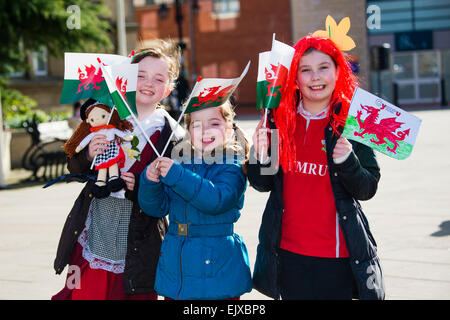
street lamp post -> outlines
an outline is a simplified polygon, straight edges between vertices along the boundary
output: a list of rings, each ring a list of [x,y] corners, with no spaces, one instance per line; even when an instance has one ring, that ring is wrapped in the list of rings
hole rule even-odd
[[[189,4],[189,16],[190,20],[189,29],[190,33],[191,55],[191,81],[195,81],[197,77],[196,54],[195,39],[194,20],[194,16],[198,10],[199,9],[197,0],[188,0]]]
[[[3,138],[3,128],[2,113],[1,92],[0,93],[0,188],[4,188],[6,185],[6,171],[4,167],[4,163],[3,159],[5,155],[4,156],[3,151],[8,152],[8,150],[7,146],[2,146],[5,141]]]
[[[183,33],[182,29],[183,15],[182,11],[181,0],[175,0],[175,20],[177,24],[178,29],[179,45],[183,52],[186,46],[184,42],[183,41]]]
[[[177,83],[176,94],[179,104],[177,108],[180,109],[182,104],[187,97],[189,89],[189,83],[184,76],[185,66],[184,53],[187,46],[183,39],[183,22],[184,18],[183,11],[183,4],[187,1],[179,0],[174,0],[175,17],[175,21],[177,25],[178,39],[178,44],[181,50],[181,71]],[[194,17],[198,10],[198,0],[187,0],[189,15],[189,24],[190,54],[190,69],[191,79],[193,82],[197,79],[195,44]],[[162,3],[159,7],[158,12],[159,19],[163,19],[167,18],[168,12],[168,8],[166,3]]]
[[[125,25],[125,16],[123,0],[116,0],[117,20],[117,31],[118,49],[118,53],[121,55],[125,56],[127,55],[127,51]]]
[[[199,9],[198,0],[187,0],[189,12],[189,34],[191,53],[191,71],[192,79],[195,80],[197,72],[196,67],[195,42],[194,17]],[[184,18],[183,11],[183,3],[186,1],[180,0],[174,0],[175,17],[175,21],[177,25],[178,39],[178,44],[182,52],[182,56],[184,56],[184,51],[186,48],[186,44],[183,40],[183,22]],[[162,19],[166,19],[168,12],[168,8],[166,3],[162,3],[158,10],[158,16]],[[184,59],[182,58],[181,64],[184,65]]]

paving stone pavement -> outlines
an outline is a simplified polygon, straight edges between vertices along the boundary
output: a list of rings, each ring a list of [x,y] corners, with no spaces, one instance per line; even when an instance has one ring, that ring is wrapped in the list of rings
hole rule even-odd
[[[418,139],[412,154],[408,159],[399,161],[377,153],[382,175],[376,197],[361,203],[377,243],[384,274],[387,299],[450,299],[450,160],[450,136],[446,131],[450,122],[450,109],[411,112],[423,120]],[[66,216],[82,186],[78,183],[58,184],[44,190],[41,185],[14,185],[18,178],[28,174],[15,169],[8,179],[10,187],[0,191],[0,299],[48,299],[63,287],[66,271],[58,277],[53,270],[53,262],[59,238]],[[235,228],[247,245],[251,265],[253,266],[256,254],[257,238],[261,217],[268,195],[248,188],[242,215]],[[247,116],[236,121],[250,136],[257,122],[256,117]],[[242,299],[269,299],[253,289],[251,293],[243,295]]]

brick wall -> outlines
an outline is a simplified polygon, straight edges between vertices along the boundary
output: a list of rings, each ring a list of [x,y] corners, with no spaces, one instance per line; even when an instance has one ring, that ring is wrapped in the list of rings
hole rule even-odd
[[[368,52],[366,20],[366,0],[291,0],[292,14],[292,27],[293,41],[295,42],[304,36],[317,30],[324,30],[326,17],[330,15],[339,23],[341,19],[348,16],[351,21],[351,26],[348,35],[352,37],[356,44],[356,48],[346,53],[357,55],[360,66],[360,70],[359,75],[362,88],[368,88],[370,82],[368,78],[370,61]]]
[[[256,83],[258,59],[258,52],[271,50],[272,33],[276,33],[276,39],[291,44],[292,34],[290,6],[290,0],[250,0],[240,1],[240,12],[236,17],[227,19],[215,18],[213,14],[212,0],[199,0],[200,10],[194,19],[195,31],[195,51],[197,74],[206,77],[217,77],[230,78],[239,76],[249,60],[251,60],[251,67],[246,77],[241,83],[236,93],[237,102],[243,109],[254,110],[256,101]],[[174,8],[169,6],[169,16],[163,20],[159,19],[157,13],[157,7],[149,7],[136,10],[136,22],[141,25],[138,37],[143,45],[155,38],[171,38],[178,41],[178,32],[174,17]],[[189,39],[189,19],[188,8],[184,4],[183,9],[184,20],[183,25],[183,39],[188,45],[185,58],[187,69],[191,73],[191,47]]]

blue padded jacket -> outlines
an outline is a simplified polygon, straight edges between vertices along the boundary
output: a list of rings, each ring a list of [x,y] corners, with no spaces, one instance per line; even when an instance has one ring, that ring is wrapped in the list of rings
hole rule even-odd
[[[174,163],[164,178],[160,176],[160,182],[156,183],[147,179],[145,175],[146,169],[142,172],[138,195],[139,203],[143,211],[155,217],[162,217],[169,214],[170,226],[162,245],[156,274],[155,289],[159,295],[175,299],[224,299],[236,297],[252,290],[252,284],[247,249],[241,237],[233,232],[233,224],[239,219],[244,200],[244,194],[246,187],[246,178],[242,171],[242,166],[236,162],[231,164],[184,164]]]

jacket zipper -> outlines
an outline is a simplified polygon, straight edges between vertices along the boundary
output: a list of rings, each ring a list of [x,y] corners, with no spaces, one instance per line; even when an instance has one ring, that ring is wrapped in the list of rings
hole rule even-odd
[[[180,251],[179,259],[180,267],[180,280],[181,278],[180,288],[177,295],[177,300],[179,300],[179,299],[183,284],[182,266],[182,251],[185,239],[183,239],[181,244]]]
[[[339,248],[340,244],[339,233],[339,223],[338,214],[336,211],[336,258],[339,258]]]

